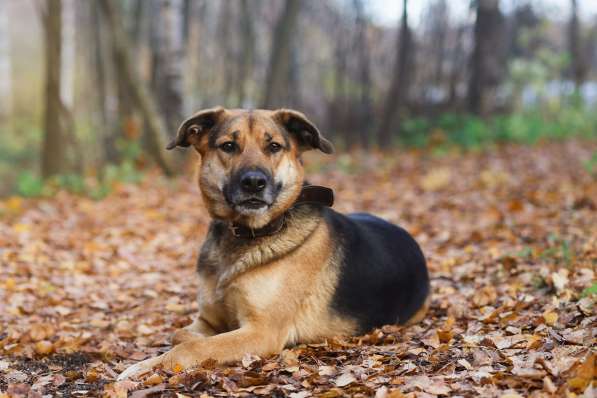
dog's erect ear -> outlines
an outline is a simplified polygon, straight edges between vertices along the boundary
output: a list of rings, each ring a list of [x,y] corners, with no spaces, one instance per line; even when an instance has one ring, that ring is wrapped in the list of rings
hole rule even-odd
[[[167,145],[166,149],[170,150],[176,147],[187,147],[191,145],[193,136],[197,136],[197,138],[206,133],[217,124],[222,118],[225,112],[225,108],[220,107],[203,110],[198,112],[184,121],[179,128],[176,137]]]
[[[314,149],[318,149],[327,154],[333,153],[334,149],[332,143],[322,136],[317,128],[305,115],[300,112],[288,109],[279,109],[273,113],[273,119],[282,125],[287,131],[295,136],[299,143],[302,150]]]

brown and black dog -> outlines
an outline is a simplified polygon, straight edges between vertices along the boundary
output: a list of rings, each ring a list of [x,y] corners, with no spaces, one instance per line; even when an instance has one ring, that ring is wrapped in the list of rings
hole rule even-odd
[[[173,335],[174,348],[167,353],[131,366],[120,375],[120,379],[138,376],[158,365],[172,370],[192,367],[210,358],[222,363],[238,360],[248,353],[264,356],[280,352],[286,346],[300,343],[317,342],[336,335],[355,335],[385,324],[415,322],[423,316],[428,306],[429,280],[425,259],[418,245],[406,231],[379,218],[366,214],[343,215],[331,210],[330,189],[305,185],[301,154],[312,148],[331,154],[333,146],[302,113],[291,110],[231,110],[216,108],[201,111],[183,122],[174,140],[167,148],[194,146],[201,156],[199,186],[205,204],[213,220],[201,251],[197,267],[199,278],[199,312],[194,322]]]

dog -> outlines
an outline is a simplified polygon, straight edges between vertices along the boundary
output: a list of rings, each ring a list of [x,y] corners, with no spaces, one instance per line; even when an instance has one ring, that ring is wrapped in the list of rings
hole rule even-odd
[[[285,347],[300,343],[320,342],[333,336],[362,334],[381,325],[414,323],[422,319],[429,305],[429,278],[425,259],[417,243],[404,229],[369,214],[342,215],[332,210],[333,192],[328,188],[305,184],[301,155],[306,151],[316,149],[328,154],[333,153],[333,146],[304,114],[294,110],[258,110],[226,109],[220,107],[201,111],[184,121],[167,149],[193,146],[201,156],[198,178],[201,195],[212,220],[198,259],[199,290],[198,295],[199,311],[192,324],[174,333],[172,340],[174,348],[162,355],[131,365],[118,378],[137,377],[157,367],[177,371],[199,365],[210,358],[222,363],[240,360],[247,353],[264,356],[281,352]]]

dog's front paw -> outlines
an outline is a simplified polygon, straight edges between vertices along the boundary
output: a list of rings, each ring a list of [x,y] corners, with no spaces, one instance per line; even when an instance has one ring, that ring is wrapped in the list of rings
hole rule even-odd
[[[142,361],[130,366],[121,373],[117,378],[118,381],[126,380],[127,379],[138,378],[143,375],[151,371],[155,367],[161,364],[161,356],[149,359]]]

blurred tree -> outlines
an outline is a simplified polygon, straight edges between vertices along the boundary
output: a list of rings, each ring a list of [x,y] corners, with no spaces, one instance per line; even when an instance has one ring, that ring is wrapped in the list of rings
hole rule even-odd
[[[234,89],[239,86],[237,84],[238,75],[237,71],[240,64],[236,62],[240,60],[235,55],[235,43],[237,36],[233,30],[238,25],[231,23],[233,20],[233,7],[238,3],[227,1],[223,1],[219,3],[219,12],[217,26],[218,47],[221,56],[220,63],[221,67],[220,72],[223,76],[223,91],[222,89],[223,102],[226,104],[233,102]]]
[[[256,35],[254,24],[255,17],[253,10],[255,4],[251,5],[249,0],[240,0],[241,7],[240,20],[241,37],[242,43],[238,61],[239,69],[238,78],[239,82],[238,89],[238,106],[242,108],[247,100],[247,86],[254,67],[256,51],[255,45]]]
[[[330,16],[332,21],[330,25],[334,27],[333,31],[333,66],[332,97],[329,101],[328,108],[328,129],[330,132],[330,138],[334,138],[335,133],[342,131],[344,133],[342,138],[350,143],[354,143],[353,138],[346,135],[353,133],[348,127],[347,119],[348,117],[348,67],[349,43],[350,33],[341,16],[337,13]]]
[[[115,117],[114,112],[111,112],[109,105],[110,100],[113,96],[109,91],[110,63],[113,59],[108,55],[107,30],[101,17],[100,2],[86,2],[91,9],[90,11],[92,23],[91,42],[92,51],[91,55],[92,61],[91,65],[94,69],[93,79],[91,83],[95,98],[96,106],[94,114],[95,118],[95,128],[98,133],[98,139],[102,152],[99,156],[99,162],[117,163],[119,159],[116,143],[119,131],[116,127]]]
[[[183,97],[183,76],[185,57],[185,51],[183,30],[184,26],[183,20],[184,0],[157,0],[157,9],[154,16],[153,30],[155,37],[151,42],[152,50],[152,83],[161,113],[164,117],[169,134],[174,134],[183,119],[184,108]]]
[[[466,26],[460,26],[456,28],[455,33],[454,45],[450,59],[451,68],[450,69],[448,85],[448,103],[453,107],[457,106],[460,102],[458,94],[458,84],[462,81],[465,69],[466,69],[465,54],[463,46],[463,40],[466,30]]]
[[[502,79],[504,71],[503,47],[504,19],[499,7],[499,0],[476,0],[476,18],[474,32],[474,48],[471,61],[471,71],[468,90],[468,109],[472,113],[486,117],[496,106],[497,89]]]
[[[105,162],[115,164],[120,161],[120,154],[116,144],[122,132],[122,122],[131,112],[127,95],[114,71],[115,67],[112,47],[109,42],[109,32],[101,12],[100,2],[94,1],[85,3],[90,7],[91,28],[90,53],[91,62],[89,66],[94,70],[90,77],[89,87],[94,93],[95,105],[93,114],[94,118],[94,127],[97,134],[98,151],[96,152],[97,160],[101,164]]]
[[[570,74],[575,84],[576,89],[578,90],[584,82],[586,71],[584,56],[582,49],[580,30],[580,25],[578,15],[578,5],[577,0],[571,0],[571,14],[568,29],[568,50],[571,59],[570,66]]]
[[[532,34],[542,22],[531,3],[527,3],[518,6],[514,9],[513,14],[510,19],[509,34],[509,39],[508,58],[520,57],[527,58],[531,57],[538,47],[542,45],[541,41],[544,40],[544,36]]]
[[[62,14],[62,0],[48,0],[44,7],[41,11],[45,37],[45,96],[44,119],[44,136],[43,140],[41,170],[44,178],[63,173],[68,171],[66,135],[63,130],[61,121],[63,106],[60,96],[61,78]]]
[[[359,133],[361,145],[365,148],[369,148],[370,139],[369,135],[370,129],[370,122],[372,114],[372,106],[371,89],[372,83],[370,65],[371,52],[367,35],[368,23],[364,11],[363,0],[353,0],[353,6],[356,16],[356,27],[355,50],[358,62],[359,87],[360,95],[357,111],[357,124],[355,127]]]
[[[433,67],[432,80],[435,86],[440,86],[444,81],[444,67],[446,42],[448,37],[449,19],[448,5],[446,0],[434,0],[429,7],[426,20],[425,18],[427,34],[429,38],[431,46],[430,56]]]
[[[140,51],[142,48],[145,26],[148,19],[146,16],[147,12],[150,7],[148,7],[149,2],[146,0],[134,0],[127,17],[130,22],[129,34],[131,38],[131,42],[134,53],[134,58],[137,59],[140,57]]]
[[[412,35],[408,23],[408,0],[403,0],[403,9],[401,21],[401,26],[399,30],[399,35],[396,41],[397,45],[396,57],[393,70],[392,81],[386,98],[385,107],[378,130],[377,136],[379,145],[383,148],[387,147],[392,143],[393,131],[400,132],[401,119],[409,89],[409,82],[414,71],[409,66],[409,59],[413,50]]]
[[[4,1],[0,1],[0,76],[4,76],[0,80],[0,127],[4,124],[12,113],[12,107],[13,103],[12,94],[12,71],[11,48],[10,32],[8,12],[8,3]]]
[[[115,62],[117,69],[117,73],[122,76],[131,95],[132,101],[146,123],[147,127],[146,135],[147,133],[148,150],[156,162],[168,176],[174,173],[174,169],[169,160],[165,155],[166,140],[164,134],[167,130],[166,125],[159,112],[156,104],[148,89],[141,80],[133,62],[131,62],[130,55],[130,43],[121,20],[120,20],[114,0],[99,0],[104,15],[111,34],[111,44],[114,50]]]
[[[64,105],[68,108],[72,108],[74,104],[75,84],[76,43],[76,25],[75,4],[73,0],[62,0],[62,36],[61,65],[61,99]]]
[[[291,51],[291,42],[293,38],[297,23],[297,18],[300,10],[301,0],[285,0],[283,11],[279,17],[274,30],[273,35],[266,78],[265,89],[261,105],[264,109],[283,106],[286,99],[294,93],[288,93],[286,88],[290,71],[290,64],[292,56]]]

